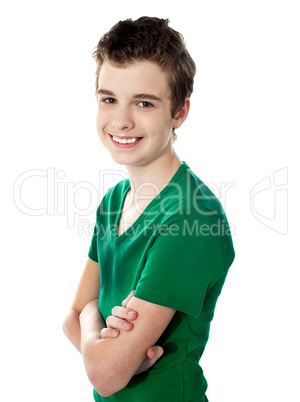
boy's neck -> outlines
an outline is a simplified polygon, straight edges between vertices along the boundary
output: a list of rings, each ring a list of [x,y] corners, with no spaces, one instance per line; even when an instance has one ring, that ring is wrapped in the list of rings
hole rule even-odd
[[[131,191],[131,197],[132,201],[136,197],[140,197],[148,199],[154,198],[170,181],[182,163],[180,159],[174,151],[171,156],[169,155],[165,155],[144,166],[126,166],[128,172],[130,177]]]

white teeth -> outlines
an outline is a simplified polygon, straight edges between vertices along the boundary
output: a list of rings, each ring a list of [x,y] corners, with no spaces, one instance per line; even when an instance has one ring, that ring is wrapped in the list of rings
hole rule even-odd
[[[116,142],[124,144],[133,143],[137,141],[138,139],[139,138],[134,138],[134,137],[130,139],[123,139],[113,136],[113,140]]]

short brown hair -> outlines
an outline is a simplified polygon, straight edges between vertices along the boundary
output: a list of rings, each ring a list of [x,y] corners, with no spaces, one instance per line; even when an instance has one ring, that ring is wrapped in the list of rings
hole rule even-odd
[[[171,115],[174,118],[176,114],[184,104],[187,97],[190,97],[193,91],[193,86],[196,69],[195,63],[188,52],[182,35],[178,32],[168,26],[170,20],[151,17],[142,17],[134,21],[131,19],[120,21],[110,29],[110,31],[103,35],[98,44],[93,54],[95,60],[97,65],[96,76],[96,91],[98,91],[98,83],[100,71],[103,63],[106,60],[120,67],[124,67],[130,63],[146,60],[156,62],[162,69],[168,73],[172,99]]]

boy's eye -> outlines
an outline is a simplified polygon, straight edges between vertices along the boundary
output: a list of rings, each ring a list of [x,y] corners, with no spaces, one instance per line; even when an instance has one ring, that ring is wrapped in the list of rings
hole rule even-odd
[[[153,106],[154,105],[149,102],[145,101],[142,101],[137,104],[143,108],[148,108]]]
[[[106,98],[102,99],[102,102],[104,102],[108,104],[113,104],[117,101],[113,98]]]

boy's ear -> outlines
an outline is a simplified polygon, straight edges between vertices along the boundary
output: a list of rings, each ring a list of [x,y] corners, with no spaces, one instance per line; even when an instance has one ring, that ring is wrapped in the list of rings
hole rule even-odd
[[[175,117],[173,120],[173,128],[176,129],[180,127],[186,119],[188,115],[190,108],[190,99],[188,98],[186,98],[184,106],[177,112]]]

